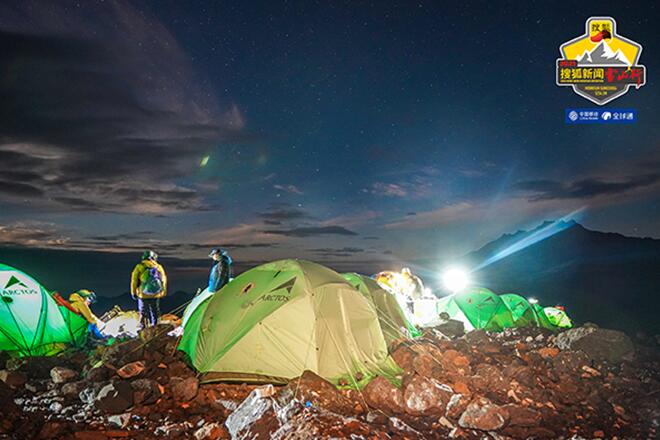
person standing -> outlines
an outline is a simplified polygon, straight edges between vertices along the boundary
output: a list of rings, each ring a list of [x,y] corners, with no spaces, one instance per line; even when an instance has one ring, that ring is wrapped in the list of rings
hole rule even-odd
[[[218,248],[213,248],[210,253],[209,256],[214,262],[210,272],[208,288],[209,292],[216,292],[229,282],[232,276],[232,264],[233,262],[231,258],[225,250]]]
[[[148,250],[143,253],[141,262],[136,265],[131,276],[131,292],[133,299],[137,300],[142,328],[144,328],[156,325],[160,316],[160,299],[167,295],[167,277],[164,268],[157,262],[158,256],[155,251]]]

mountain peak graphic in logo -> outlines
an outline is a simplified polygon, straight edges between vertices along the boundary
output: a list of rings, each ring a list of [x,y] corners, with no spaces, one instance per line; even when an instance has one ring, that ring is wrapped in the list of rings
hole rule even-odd
[[[13,287],[17,285],[23,288],[27,288],[28,286],[17,278],[18,277],[12,276],[11,276],[4,288],[4,289],[8,289]]]

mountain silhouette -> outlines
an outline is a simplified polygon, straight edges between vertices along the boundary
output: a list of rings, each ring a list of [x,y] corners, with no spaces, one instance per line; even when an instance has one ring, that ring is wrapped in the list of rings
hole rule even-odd
[[[602,41],[590,51],[585,51],[582,56],[577,58],[578,64],[579,66],[588,65],[612,65],[619,66],[623,65],[627,66],[631,64],[624,54],[618,49],[615,53],[604,40]]]
[[[513,292],[529,297],[536,297],[542,305],[561,304],[578,323],[589,321],[611,328],[617,328],[631,332],[642,331],[654,334],[660,333],[660,321],[657,317],[657,312],[660,307],[660,239],[626,237],[617,233],[607,233],[589,230],[577,222],[556,222],[552,227],[559,232],[484,267],[473,274],[477,282],[499,293]],[[476,267],[519,242],[539,232],[554,222],[547,222],[532,230],[507,234],[464,257],[464,263],[469,267]]]

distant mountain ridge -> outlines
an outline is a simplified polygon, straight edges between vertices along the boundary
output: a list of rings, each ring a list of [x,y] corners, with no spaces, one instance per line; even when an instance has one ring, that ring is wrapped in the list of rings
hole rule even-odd
[[[530,231],[519,231],[513,234],[506,234],[464,257],[463,262],[470,267],[477,267],[497,254],[546,228],[552,224],[559,232],[477,270],[474,274],[475,281],[500,293],[512,292],[536,297],[545,305],[562,304],[578,322],[591,321],[608,327],[634,331],[642,330],[652,333],[660,333],[660,321],[656,314],[660,307],[660,239],[627,237],[617,233],[608,233],[589,230],[575,221],[564,222],[547,222]]]

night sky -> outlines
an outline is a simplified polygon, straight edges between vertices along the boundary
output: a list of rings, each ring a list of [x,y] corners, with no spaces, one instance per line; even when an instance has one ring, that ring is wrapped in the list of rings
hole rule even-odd
[[[205,258],[210,246],[227,246],[236,260],[246,263],[296,256],[332,265],[371,267],[426,261],[447,261],[477,248],[503,234],[569,215],[591,229],[660,238],[660,99],[657,76],[660,71],[660,15],[657,2],[274,2],[207,2],[19,1],[0,4],[0,241],[4,246],[130,252],[153,248],[168,257]],[[632,125],[565,125],[564,109],[595,107],[568,88],[555,86],[555,66],[560,44],[582,34],[587,17],[606,14],[616,18],[620,34],[644,45],[640,61],[647,69],[647,85],[612,102],[607,107],[637,109],[639,121]]]

